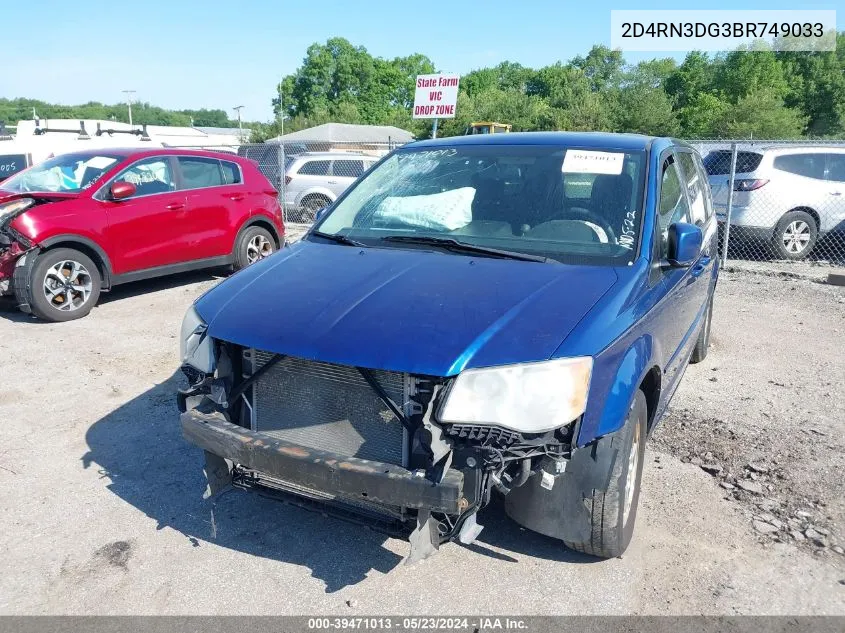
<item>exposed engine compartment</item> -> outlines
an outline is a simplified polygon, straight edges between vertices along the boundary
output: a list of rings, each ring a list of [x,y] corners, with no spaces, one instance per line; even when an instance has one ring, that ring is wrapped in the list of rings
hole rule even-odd
[[[447,378],[402,374],[312,362],[220,343],[216,374],[211,377],[186,366],[182,368],[192,386],[180,394],[181,409],[212,406],[232,423],[271,439],[275,438],[317,450],[330,450],[337,454],[395,464],[432,484],[440,484],[448,473],[458,471],[464,479],[457,512],[441,512],[418,506],[409,498],[406,505],[388,505],[368,497],[366,492],[351,496],[294,484],[241,464],[233,464],[230,474],[232,484],[275,496],[293,496],[293,502],[304,507],[316,506],[324,513],[329,506],[341,518],[365,523],[389,533],[409,535],[412,547],[411,561],[426,557],[450,539],[471,543],[482,530],[475,520],[477,512],[489,503],[494,490],[506,495],[538,475],[544,488],[551,489],[557,476],[563,473],[571,455],[574,424],[541,434],[523,434],[495,426],[438,423],[437,414],[451,381]],[[398,447],[382,445],[386,442],[402,442]]]

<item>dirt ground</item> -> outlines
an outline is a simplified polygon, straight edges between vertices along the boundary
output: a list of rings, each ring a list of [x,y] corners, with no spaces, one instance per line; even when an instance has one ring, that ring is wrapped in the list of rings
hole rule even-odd
[[[474,546],[446,545],[435,557],[413,566],[403,564],[409,544],[346,523],[238,491],[225,494],[216,504],[203,500],[202,454],[180,437],[174,394],[183,381],[177,370],[177,330],[184,311],[199,294],[219,280],[207,273],[129,285],[107,295],[88,318],[64,324],[43,324],[5,308],[0,314],[0,549],[0,614],[457,614],[845,614],[845,454],[842,437],[845,424],[845,291],[806,279],[728,271],[720,280],[713,322],[713,347],[705,362],[689,368],[668,415],[649,446],[635,540],[623,558],[600,562],[566,550],[559,542],[519,529],[495,503],[478,518],[485,528]]]

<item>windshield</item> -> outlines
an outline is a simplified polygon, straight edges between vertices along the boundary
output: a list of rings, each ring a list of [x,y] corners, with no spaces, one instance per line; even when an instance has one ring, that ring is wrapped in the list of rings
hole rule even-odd
[[[318,227],[320,232],[347,236],[361,243],[407,247],[383,238],[392,236],[444,237],[479,246],[536,255],[571,263],[623,264],[633,260],[639,239],[645,167],[645,152],[600,151],[542,145],[477,145],[435,149],[397,150],[364,178],[339,201]]]
[[[68,154],[52,158],[4,181],[0,185],[5,190],[19,193],[26,192],[48,192],[75,193],[88,188],[106,172],[125,157],[112,155]]]

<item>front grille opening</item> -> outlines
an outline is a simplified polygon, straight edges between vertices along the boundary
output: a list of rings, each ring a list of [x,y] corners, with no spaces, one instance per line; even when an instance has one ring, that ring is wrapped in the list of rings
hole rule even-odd
[[[355,368],[285,356],[267,370],[252,387],[252,430],[299,445],[347,456],[405,466],[408,461],[408,440],[405,428]],[[410,376],[404,373],[372,370],[372,374],[392,400],[402,407],[409,402]],[[273,353],[248,349],[244,354],[245,366],[252,374],[273,358]]]

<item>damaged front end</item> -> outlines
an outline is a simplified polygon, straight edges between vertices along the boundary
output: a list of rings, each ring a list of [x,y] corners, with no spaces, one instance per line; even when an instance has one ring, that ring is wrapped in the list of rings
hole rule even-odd
[[[9,295],[14,293],[13,279],[16,266],[23,256],[36,246],[23,235],[10,226],[12,221],[38,203],[34,198],[19,198],[8,202],[0,204],[0,296]]]
[[[543,432],[521,433],[492,425],[446,423],[439,421],[455,379],[361,368],[296,358],[212,340],[199,316],[190,312],[182,329],[184,371],[191,386],[178,394],[184,438],[206,451],[207,495],[215,495],[232,484],[368,525],[394,535],[407,536],[412,546],[408,563],[427,557],[450,539],[471,544],[482,530],[476,522],[477,512],[489,503],[494,490],[507,494],[533,480],[548,491],[565,471],[571,452],[574,423]]]

